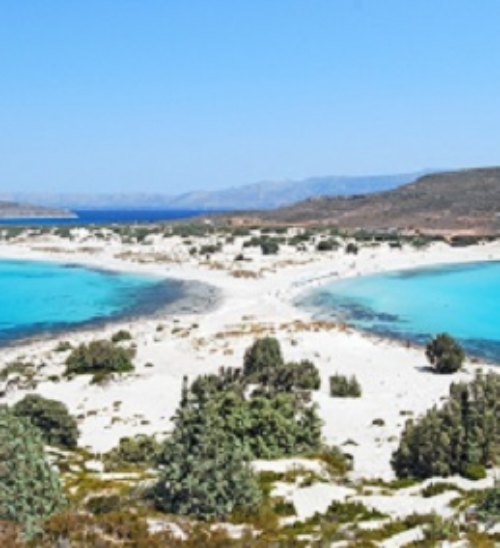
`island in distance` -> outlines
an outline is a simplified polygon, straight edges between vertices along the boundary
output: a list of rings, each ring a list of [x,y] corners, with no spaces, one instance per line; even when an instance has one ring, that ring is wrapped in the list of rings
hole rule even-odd
[[[0,201],[0,219],[36,219],[40,218],[69,219],[76,218],[77,216],[69,210],[28,204],[6,201]]]

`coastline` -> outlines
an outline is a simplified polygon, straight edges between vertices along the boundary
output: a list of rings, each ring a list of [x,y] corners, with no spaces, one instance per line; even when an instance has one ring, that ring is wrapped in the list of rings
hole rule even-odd
[[[82,444],[95,454],[110,450],[122,436],[169,431],[180,396],[183,377],[217,372],[220,366],[239,367],[246,349],[256,337],[268,334],[279,338],[285,355],[292,360],[311,359],[320,371],[323,388],[313,396],[323,420],[325,441],[344,447],[354,458],[353,478],[391,478],[390,457],[407,416],[417,416],[446,397],[451,382],[470,379],[476,368],[490,368],[486,363],[469,361],[463,372],[448,377],[432,375],[427,370],[423,349],[400,342],[372,336],[334,324],[315,325],[311,314],[294,306],[294,298],[300,293],[341,278],[407,268],[483,260],[499,260],[500,244],[495,242],[466,248],[454,248],[436,243],[426,250],[377,248],[363,248],[357,256],[336,252],[327,254],[311,253],[298,256],[286,251],[277,256],[261,256],[259,252],[247,251],[252,262],[245,266],[261,273],[253,278],[236,277],[234,260],[237,244],[224,256],[208,262],[201,258],[180,257],[170,262],[146,262],[146,256],[154,251],[161,257],[178,249],[178,240],[162,242],[154,247],[98,246],[99,242],[65,242],[55,251],[47,251],[47,242],[41,246],[29,240],[25,243],[0,245],[0,258],[58,261],[115,271],[149,274],[177,280],[207,284],[216,289],[215,305],[194,310],[161,311],[156,317],[131,318],[96,329],[70,331],[73,344],[110,336],[118,328],[128,329],[132,333],[137,352],[135,372],[104,387],[90,385],[88,378],[81,377],[68,382],[50,382],[49,377],[61,374],[65,356],[53,351],[64,334],[0,349],[0,363],[5,364],[22,356],[40,365],[40,378],[35,390],[45,396],[64,401],[74,414],[81,417]],[[328,377],[334,373],[356,375],[363,388],[363,397],[356,401],[331,398],[328,393]],[[26,392],[19,390],[8,394],[4,401],[14,403]],[[383,419],[383,426],[373,426],[374,419]],[[113,402],[121,402],[119,415],[113,406]],[[137,260],[122,258],[124,250]],[[90,243],[96,248],[88,252]]]
[[[472,257],[470,261],[452,262],[444,262],[384,270],[358,276],[348,276],[341,278],[322,277],[316,280],[320,284],[301,291],[292,299],[296,307],[309,313],[314,320],[337,323],[375,340],[386,340],[409,347],[424,349],[426,345],[438,331],[427,331],[403,330],[401,324],[401,319],[398,312],[390,313],[374,306],[364,304],[354,296],[351,304],[348,289],[346,295],[347,301],[338,303],[337,298],[342,298],[343,291],[333,293],[336,297],[331,296],[329,288],[334,288],[336,283],[355,278],[369,278],[401,276],[407,272],[416,273],[428,273],[466,269],[470,266],[499,264],[499,260],[494,258],[477,260]],[[488,363],[493,366],[500,366],[500,342],[490,339],[480,339],[470,336],[460,339],[468,357],[472,361]],[[368,317],[368,325],[363,326],[362,321]],[[396,322],[397,326],[391,330],[392,322]],[[370,321],[371,317],[375,317],[373,325]],[[377,319],[379,315],[383,317],[378,323]],[[357,320],[361,319],[361,325]],[[453,330],[448,331],[453,334]]]

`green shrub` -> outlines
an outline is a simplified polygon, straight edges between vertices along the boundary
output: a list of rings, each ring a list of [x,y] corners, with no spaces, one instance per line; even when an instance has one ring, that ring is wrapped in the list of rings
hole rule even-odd
[[[156,464],[160,452],[161,446],[153,436],[141,435],[137,435],[133,437],[126,437],[119,439],[119,445],[103,456],[105,466],[108,471],[120,470],[120,469],[130,465],[153,466]]]
[[[278,253],[279,251],[279,245],[276,241],[270,240],[265,240],[267,241],[263,241],[260,245],[261,251],[263,255],[274,255]]]
[[[112,335],[111,340],[114,343],[118,343],[123,341],[127,341],[132,339],[132,336],[130,332],[122,329],[118,331]]]
[[[202,255],[210,255],[215,253],[221,251],[222,247],[220,244],[215,245],[211,244],[206,244],[208,245],[202,245],[200,249],[199,250],[199,254]]]
[[[433,338],[426,348],[426,357],[437,373],[453,373],[459,370],[462,366],[465,358],[465,354],[461,346],[448,334],[442,333]]]
[[[223,519],[237,509],[253,510],[260,504],[261,496],[256,479],[248,465],[248,457],[234,438],[225,430],[223,417],[213,409],[210,402],[198,413],[193,406],[184,398],[174,420],[175,427],[172,436],[167,441],[164,448],[164,459],[161,478],[156,487],[154,496],[157,508],[170,513],[195,516],[202,519]]]
[[[324,515],[325,516],[315,515],[320,519],[323,517],[329,521],[333,521],[339,523],[350,523],[384,518],[386,516],[377,510],[367,508],[362,502],[345,502],[333,501],[328,508]]]
[[[249,461],[256,458],[275,458],[304,454],[317,453],[321,447],[321,424],[315,405],[311,405],[305,386],[318,386],[314,376],[315,367],[309,362],[284,365],[278,340],[269,338],[256,341],[246,352],[244,369],[222,369],[218,375],[207,375],[199,377],[189,386],[185,379],[179,408],[174,419],[174,431],[163,447],[159,459],[163,472],[155,493],[157,506],[165,511],[195,516],[206,519],[219,519],[235,513],[243,514],[255,512],[261,498],[261,493],[256,479],[248,467]],[[287,367],[292,376],[275,382],[274,372]]]
[[[466,478],[473,481],[477,481],[483,479],[487,477],[485,466],[481,464],[475,463],[468,463],[463,467],[462,475]]]
[[[120,509],[122,502],[123,497],[115,494],[110,495],[102,495],[92,496],[88,499],[86,503],[86,507],[89,511],[95,515],[101,515],[116,511]]]
[[[352,254],[357,255],[359,250],[358,246],[355,244],[351,242],[346,246],[345,250],[347,254]]]
[[[16,360],[7,364],[6,364],[4,368],[0,370],[0,379],[7,379],[11,375],[18,375],[22,377],[33,377],[36,373],[36,367],[34,363],[30,362],[25,362],[21,360]]]
[[[245,352],[243,368],[243,374],[248,378],[259,380],[262,376],[266,376],[277,367],[284,363],[280,345],[277,339],[270,337],[266,337],[261,339],[256,340],[250,348]]]
[[[500,487],[498,483],[495,483],[494,487],[489,489],[485,490],[483,497],[477,507],[477,515],[480,520],[491,523],[497,523],[500,519]]]
[[[353,461],[352,456],[342,451],[337,446],[328,447],[324,446],[321,451],[315,454],[307,455],[311,458],[317,459],[325,463],[327,469],[330,474],[334,476],[343,476],[353,468]]]
[[[262,373],[260,379],[265,386],[276,392],[292,392],[298,390],[319,390],[321,383],[319,372],[313,363],[308,360],[304,360],[300,362],[288,362],[278,365],[274,368]]]
[[[56,352],[63,352],[68,351],[72,349],[72,346],[70,342],[68,341],[60,341],[57,345],[54,350]]]
[[[79,434],[76,421],[70,414],[66,406],[61,402],[55,400],[47,399],[39,395],[29,394],[13,406],[13,413],[18,416],[28,419],[34,426],[40,430],[43,440],[49,445],[56,446],[68,449],[73,449],[77,446],[77,442]]]
[[[454,521],[442,517],[436,514],[433,514],[430,521],[423,529],[423,533],[424,541],[435,543],[446,541],[453,541],[458,540],[459,532],[459,526]]]
[[[340,374],[334,374],[329,378],[330,386],[330,397],[337,397],[345,398],[349,397],[354,398],[361,397],[362,393],[361,386],[354,375],[350,377]]]
[[[337,241],[330,239],[326,239],[328,240],[322,240],[317,244],[316,249],[319,251],[329,251],[336,250],[339,246],[339,245]]]
[[[451,491],[460,491],[453,483],[441,482],[434,482],[436,483],[431,483],[424,488],[421,493],[424,498],[429,498],[440,495],[440,494]]]
[[[26,419],[18,417],[5,408],[0,408],[0,520],[19,524],[26,538],[31,539],[40,532],[43,520],[60,510],[65,503],[58,477],[47,461],[44,454],[44,445],[38,430],[29,423]]]
[[[471,383],[455,383],[451,385],[449,401],[441,408],[433,408],[418,420],[407,420],[397,451],[393,454],[392,465],[398,477],[410,477],[423,479],[435,476],[444,477],[455,474],[460,474],[474,479],[484,477],[484,468],[500,463],[500,422],[497,417],[498,402],[500,398],[500,376],[490,372],[486,376],[478,372]]]
[[[112,342],[104,340],[93,341],[88,344],[81,344],[73,350],[66,361],[66,375],[81,374],[110,374],[114,372],[120,373],[132,371],[134,368],[132,362],[134,354],[133,350],[115,346]]]
[[[319,372],[313,363],[307,359],[299,362],[284,362],[279,341],[271,337],[255,340],[251,347],[246,351],[244,359],[243,376],[246,382],[255,382],[261,385],[262,390],[257,393],[268,392],[291,392],[297,390],[319,390],[321,383]]]
[[[450,242],[451,247],[465,247],[478,244],[484,241],[480,236],[466,235],[456,235],[451,237]]]

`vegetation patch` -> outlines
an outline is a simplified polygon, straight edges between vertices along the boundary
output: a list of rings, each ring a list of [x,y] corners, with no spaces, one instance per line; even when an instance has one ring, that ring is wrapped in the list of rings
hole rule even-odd
[[[12,411],[17,416],[26,418],[39,430],[43,439],[46,444],[67,449],[74,449],[77,445],[79,433],[75,418],[71,416],[66,406],[61,402],[55,400],[47,399],[39,395],[33,394],[29,394],[14,405]]]
[[[83,343],[74,349],[66,360],[66,370],[65,374],[69,376],[77,374],[92,374],[96,381],[106,377],[114,373],[123,373],[132,371],[134,368],[132,360],[135,354],[133,349],[119,347],[109,341],[103,340],[96,340],[87,344]]]
[[[354,375],[350,377],[340,374],[335,374],[329,377],[330,397],[349,398],[357,398],[362,396],[362,389],[360,384]]]
[[[500,395],[500,376],[490,371],[486,376],[479,372],[471,383],[456,383],[451,385],[449,400],[441,409],[434,407],[418,420],[407,420],[399,446],[392,459],[393,468],[399,477],[411,477],[423,479],[438,476],[444,477],[457,474],[474,479],[485,477],[485,468],[500,462],[500,423],[497,419],[497,408]]]

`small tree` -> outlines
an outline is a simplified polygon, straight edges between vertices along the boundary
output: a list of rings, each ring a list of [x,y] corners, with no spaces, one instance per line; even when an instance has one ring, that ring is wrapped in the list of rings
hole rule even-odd
[[[461,346],[449,334],[443,333],[436,336],[426,347],[426,356],[428,360],[437,372],[446,374],[455,372],[461,369],[465,358],[465,354]]]
[[[266,337],[261,339],[256,340],[252,346],[245,352],[243,371],[245,377],[253,377],[257,380],[267,376],[277,367],[283,364],[283,358],[279,341],[275,338],[271,337]]]
[[[433,408],[420,418],[413,420],[408,420],[403,431],[398,449],[394,452],[391,463],[398,477],[407,477],[423,479],[435,476],[448,476],[454,474],[459,474],[470,479],[479,479],[485,476],[485,469],[500,463],[500,422],[497,418],[500,395],[500,376],[490,372],[486,376],[478,373],[472,383],[453,383],[450,388],[450,399],[440,408]]]
[[[162,476],[155,490],[155,500],[158,508],[170,513],[193,516],[203,519],[223,519],[236,509],[252,510],[257,507],[261,499],[261,493],[254,475],[248,465],[249,455],[225,427],[223,418],[216,408],[214,402],[209,401],[200,409],[195,402],[190,402],[185,387],[180,408],[174,420],[175,426],[173,433],[164,446]]]
[[[39,431],[25,419],[16,416],[9,410],[4,407],[0,407],[0,520],[19,524],[26,538],[31,539],[41,531],[41,525],[44,520],[57,512],[64,506],[65,502],[58,476],[51,467],[45,458],[43,443]]]
[[[79,434],[76,420],[70,415],[66,406],[61,402],[54,400],[44,398],[39,395],[31,394],[26,396],[13,406],[13,411],[16,416],[28,418],[34,426],[40,430],[43,440],[49,445],[58,446],[63,448],[72,449],[76,447]]]

